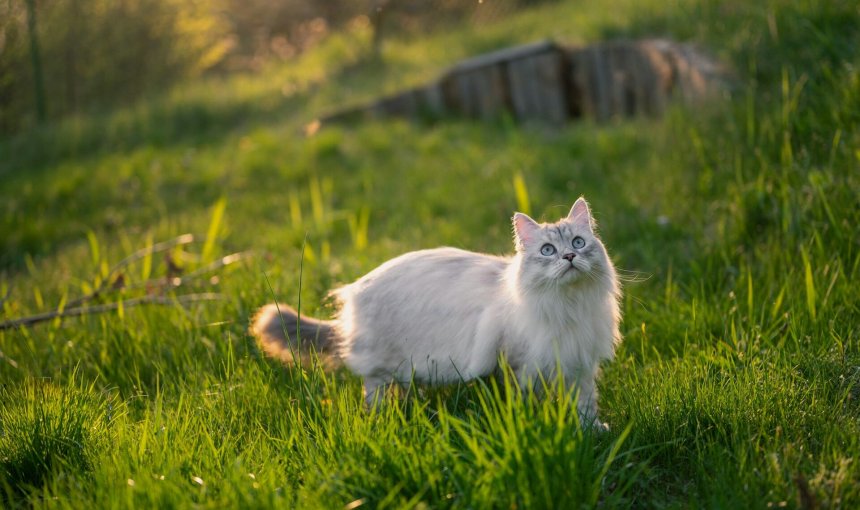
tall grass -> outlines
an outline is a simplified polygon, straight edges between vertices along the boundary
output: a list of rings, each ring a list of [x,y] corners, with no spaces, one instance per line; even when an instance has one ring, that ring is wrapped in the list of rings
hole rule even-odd
[[[252,249],[256,256],[205,281],[225,299],[203,305],[133,308],[0,332],[0,484],[4,506],[97,507],[447,507],[458,508],[615,506],[682,507],[856,507],[860,501],[860,352],[858,322],[860,154],[857,7],[851,2],[703,2],[677,4],[620,2],[611,9],[599,2],[541,5],[504,25],[387,46],[391,67],[338,69],[353,62],[348,43],[335,38],[295,67],[233,82],[208,83],[107,119],[81,119],[95,133],[115,122],[139,127],[77,142],[66,124],[47,128],[26,139],[4,140],[0,245],[2,320],[58,308],[110,279],[110,267],[139,249],[190,231],[208,244],[170,252],[189,271],[224,254]],[[421,388],[375,413],[363,412],[360,381],[342,369],[322,370],[320,363],[285,368],[265,358],[245,330],[255,307],[274,298],[302,306],[303,314],[330,316],[326,292],[404,251],[444,244],[500,254],[511,251],[509,216],[519,207],[544,220],[563,216],[579,194],[589,198],[605,242],[625,281],[623,345],[600,379],[600,411],[612,430],[602,435],[580,427],[569,398],[521,399],[504,376],[447,388]],[[349,101],[435,73],[442,64],[472,50],[532,38],[540,33],[593,39],[606,35],[671,35],[707,45],[736,68],[738,87],[717,104],[690,109],[676,106],[661,118],[578,124],[555,130],[455,120],[427,127],[393,120],[327,128],[306,139],[297,129],[330,101]],[[126,276],[134,282],[165,278],[167,259],[155,254],[138,260]],[[262,107],[287,76],[312,76],[319,87]],[[185,124],[188,108],[199,113],[199,124]]]

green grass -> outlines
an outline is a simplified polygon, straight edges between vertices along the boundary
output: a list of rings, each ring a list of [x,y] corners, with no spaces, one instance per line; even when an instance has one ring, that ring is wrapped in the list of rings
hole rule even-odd
[[[0,289],[3,321],[62,306],[116,278],[110,268],[139,249],[192,231],[198,239],[165,252],[189,273],[228,253],[252,251],[254,256],[195,279],[175,292],[218,292],[223,298],[186,306],[142,306],[0,332],[0,507],[164,507],[335,508],[350,504],[366,507],[545,508],[586,506],[855,508],[860,504],[860,306],[856,282],[860,280],[860,59],[860,12],[854,2],[701,2],[549,3],[501,23],[412,41],[390,41],[384,65],[364,63],[357,42],[366,43],[366,32],[336,36],[300,61],[262,74],[196,83],[114,114],[76,118],[0,142]],[[626,276],[622,347],[600,381],[602,413],[613,429],[602,436],[580,428],[566,398],[520,402],[500,379],[447,388],[427,388],[374,414],[362,411],[359,380],[342,370],[285,368],[264,357],[245,330],[254,308],[277,297],[318,315],[330,315],[324,293],[404,251],[444,244],[497,253],[511,251],[509,216],[524,203],[545,220],[559,217],[580,193],[589,197],[609,251]],[[738,87],[719,104],[692,109],[674,108],[660,119],[575,124],[561,130],[455,120],[428,126],[389,121],[327,128],[305,139],[300,126],[325,110],[429,78],[461,56],[501,45],[553,35],[576,41],[645,34],[669,35],[705,44],[736,69]],[[98,302],[143,295],[168,271],[163,251],[121,268],[126,291],[105,289]]]

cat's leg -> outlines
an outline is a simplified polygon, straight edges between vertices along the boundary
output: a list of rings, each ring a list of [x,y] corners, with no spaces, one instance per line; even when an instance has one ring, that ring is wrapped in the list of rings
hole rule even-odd
[[[364,381],[364,395],[365,405],[368,410],[372,410],[376,409],[381,405],[387,390],[391,383],[386,379],[378,377],[373,377],[367,376]]]
[[[413,387],[412,381],[399,382],[390,378],[378,377],[366,377],[364,383],[364,396],[366,408],[370,410],[379,408],[387,397],[391,397],[388,390],[393,389],[396,397],[401,400],[405,399]]]
[[[578,391],[577,410],[582,426],[587,427],[593,427],[599,431],[608,431],[608,425],[598,419],[598,413],[596,379],[599,370],[594,370],[583,374],[577,378]]]

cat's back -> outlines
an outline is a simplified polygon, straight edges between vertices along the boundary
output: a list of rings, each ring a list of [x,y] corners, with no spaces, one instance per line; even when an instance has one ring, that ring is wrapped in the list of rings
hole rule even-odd
[[[341,337],[340,354],[349,368],[365,377],[381,373],[395,375],[400,380],[408,380],[411,374],[421,381],[454,381],[471,366],[474,341],[482,316],[503,293],[503,274],[509,263],[508,259],[451,248],[439,248],[408,253],[388,261],[355,282],[335,291],[340,305],[337,327]]]
[[[389,260],[347,287],[354,296],[366,292],[380,292],[393,295],[418,293],[425,294],[432,288],[445,294],[460,293],[468,289],[478,290],[497,286],[508,263],[506,258],[447,247],[409,252]]]

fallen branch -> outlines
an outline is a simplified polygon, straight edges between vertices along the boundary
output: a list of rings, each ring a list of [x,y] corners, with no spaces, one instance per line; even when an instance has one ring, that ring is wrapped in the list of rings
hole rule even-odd
[[[123,268],[147,256],[167,250],[176,246],[189,244],[195,241],[194,234],[186,233],[170,240],[161,242],[139,250],[131,254],[109,269],[107,274],[98,287],[90,293],[75,299],[67,303],[65,306],[74,307],[99,296],[107,287],[111,282],[112,277],[116,274]]]
[[[168,296],[145,296],[112,303],[87,307],[81,307],[69,308],[61,311],[47,312],[0,323],[0,331],[17,327],[27,326],[55,319],[109,312],[121,308],[128,308],[143,305],[163,305],[184,304],[201,301],[209,301],[222,299],[223,295],[215,293],[199,293],[172,297]]]
[[[192,279],[207,273],[214,271],[223,267],[248,258],[252,255],[252,251],[246,251],[244,252],[239,252],[227,255],[211,263],[188,274],[182,277],[181,279],[184,283]]]
[[[176,288],[183,285],[194,283],[194,280],[206,274],[244,259],[250,258],[253,252],[247,251],[234,253],[223,257],[205,266],[183,276],[178,276],[167,279],[166,284],[164,278],[151,279],[126,285],[116,290],[127,291],[142,288],[150,289],[155,288]]]

